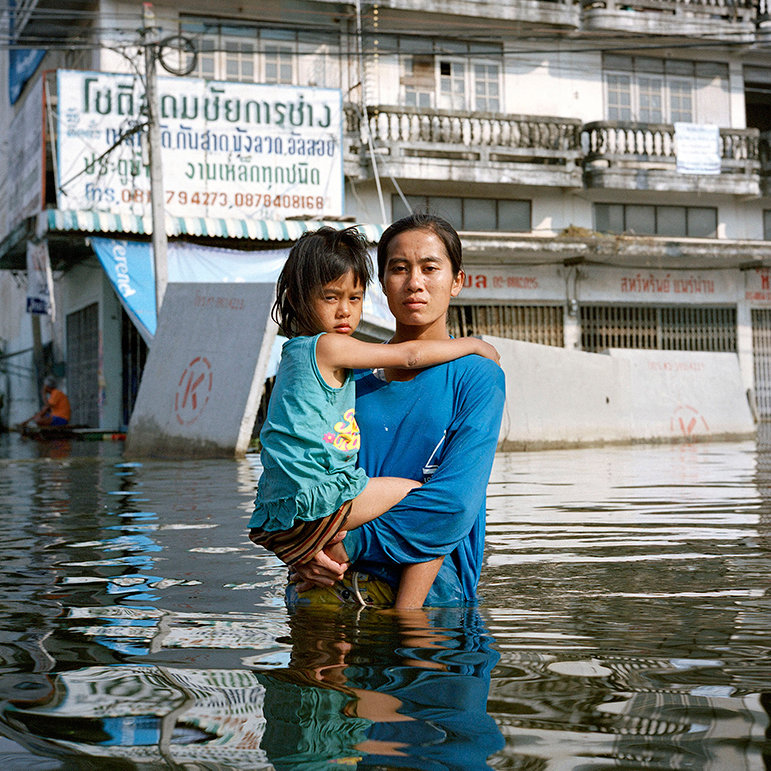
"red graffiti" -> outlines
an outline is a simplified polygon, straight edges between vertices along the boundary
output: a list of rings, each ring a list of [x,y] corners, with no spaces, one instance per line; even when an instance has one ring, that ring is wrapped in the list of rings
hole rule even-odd
[[[689,405],[679,405],[670,418],[670,428],[673,433],[679,433],[688,438],[699,432],[702,428],[705,432],[709,432],[709,427],[704,417],[699,413],[697,409]]]
[[[212,390],[213,380],[213,375],[209,361],[204,357],[199,356],[192,360],[182,374],[180,378],[175,396],[174,408],[177,421],[183,425],[188,425],[194,422],[203,411],[209,399]]]

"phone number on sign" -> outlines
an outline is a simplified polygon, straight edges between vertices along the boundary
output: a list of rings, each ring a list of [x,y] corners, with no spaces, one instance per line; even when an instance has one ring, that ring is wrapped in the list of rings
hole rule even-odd
[[[324,196],[267,193],[196,191],[192,192],[186,191],[166,190],[166,204],[192,205],[210,207],[260,208],[316,210],[322,210],[324,206]],[[149,203],[151,199],[150,191],[123,189],[120,194],[124,203]]]

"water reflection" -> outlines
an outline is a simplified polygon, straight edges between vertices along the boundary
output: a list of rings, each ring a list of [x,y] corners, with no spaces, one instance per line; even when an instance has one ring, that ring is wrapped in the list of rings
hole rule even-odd
[[[396,617],[369,610],[365,612],[300,609],[289,616],[284,635],[265,634],[264,620],[258,614],[240,618],[133,612],[116,607],[74,615],[87,622],[77,631],[115,650],[124,650],[126,633],[154,654],[142,663],[83,667],[68,671],[52,672],[6,684],[1,715],[6,734],[44,754],[120,758],[137,763],[220,764],[224,767],[325,768],[327,763],[356,764],[360,767],[483,768],[487,757],[504,746],[501,732],[486,710],[490,673],[498,657],[475,610],[433,611]],[[240,666],[196,667],[197,651],[227,650],[239,653]],[[177,664],[158,664],[168,651]]]
[[[469,769],[486,767],[486,758],[504,746],[502,737],[494,720],[486,712],[491,670],[499,658],[476,610],[449,609],[389,616],[370,611],[357,620],[349,615],[299,609],[290,616],[291,658],[285,667],[259,670],[258,678],[265,687],[266,728],[262,746],[276,769],[297,769],[316,762],[357,763],[359,768],[386,767]]]
[[[771,561],[762,544],[767,535],[768,492],[759,479],[769,457],[752,443],[732,445],[617,448],[611,453],[586,451],[499,457],[488,540],[489,556],[485,577],[490,605],[484,610],[503,657],[490,688],[492,710],[508,741],[503,754],[538,767],[559,767],[565,757],[603,759],[612,767],[726,769],[771,767],[767,730],[771,668],[768,663],[771,622],[768,578]]]
[[[0,436],[0,757],[8,768],[152,767],[241,768],[524,768],[531,769],[624,768],[771,769],[771,592],[771,446],[764,426],[758,442],[519,453],[497,456],[490,489],[487,545],[480,608],[395,617],[373,612],[287,611],[283,603],[284,567],[244,537],[258,472],[253,459],[234,461],[125,463],[118,444],[74,442],[60,457],[37,444]]]

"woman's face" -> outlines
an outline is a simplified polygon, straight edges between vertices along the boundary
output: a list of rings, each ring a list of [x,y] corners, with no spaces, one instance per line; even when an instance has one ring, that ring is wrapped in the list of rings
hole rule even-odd
[[[383,288],[391,311],[396,319],[398,332],[400,327],[407,327],[411,336],[446,338],[446,315],[451,297],[457,296],[462,288],[464,277],[462,270],[456,276],[442,240],[431,230],[411,230],[399,234],[390,242],[383,278]]]

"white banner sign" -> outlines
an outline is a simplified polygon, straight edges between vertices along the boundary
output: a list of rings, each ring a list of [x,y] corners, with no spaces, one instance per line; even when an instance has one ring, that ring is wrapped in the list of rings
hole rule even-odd
[[[28,240],[26,253],[27,267],[27,290],[26,309],[27,313],[51,316],[52,320],[54,316],[53,283],[47,242],[34,243]]]
[[[199,216],[244,219],[284,219],[294,216],[340,216],[343,211],[342,129],[342,99],[340,90],[212,81],[194,78],[158,77],[158,84],[166,213],[177,216]],[[150,214],[150,176],[148,158],[141,129],[120,140],[143,120],[143,85],[131,74],[58,71],[59,117],[58,167],[60,188],[57,206],[61,209],[105,210],[115,213]]]
[[[42,79],[38,79],[25,96],[23,103],[10,125],[7,135],[0,137],[0,151],[0,241],[26,218],[36,215],[42,208],[43,170],[43,96]]]
[[[676,171],[685,174],[720,174],[721,170],[720,143],[719,127],[712,125],[702,125],[689,123],[675,122]]]

